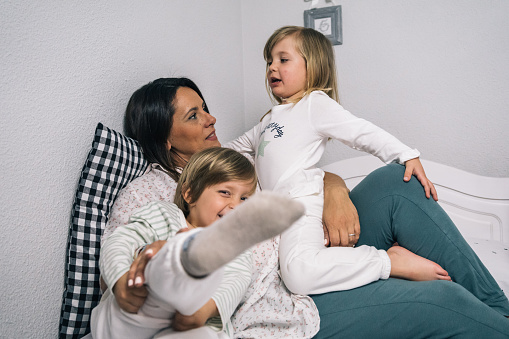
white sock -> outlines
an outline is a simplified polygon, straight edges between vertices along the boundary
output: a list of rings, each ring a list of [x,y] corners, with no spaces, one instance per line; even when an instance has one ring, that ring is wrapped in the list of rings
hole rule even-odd
[[[181,262],[187,273],[195,277],[202,277],[212,272],[232,260],[237,256],[254,245],[264,240],[274,237],[288,228],[303,215],[305,210],[302,204],[286,197],[272,192],[258,192],[225,216],[195,235],[187,239],[181,251]]]

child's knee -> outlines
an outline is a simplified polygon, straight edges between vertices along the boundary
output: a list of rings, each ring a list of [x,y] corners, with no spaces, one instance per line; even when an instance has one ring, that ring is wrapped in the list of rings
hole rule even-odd
[[[282,279],[289,291],[295,294],[308,295],[313,293],[313,288],[316,284],[316,280],[310,279],[315,275],[309,272],[309,267],[302,261],[298,260],[294,260],[286,265],[281,267],[281,273]]]

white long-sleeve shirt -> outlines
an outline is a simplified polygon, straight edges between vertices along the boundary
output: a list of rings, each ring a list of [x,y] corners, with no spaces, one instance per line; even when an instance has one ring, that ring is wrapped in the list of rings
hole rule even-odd
[[[406,161],[417,157],[421,154],[416,150],[405,145],[392,135],[373,124],[350,113],[335,101],[321,91],[315,91],[304,97],[297,104],[284,104],[273,107],[270,113],[266,115],[262,121],[239,138],[225,145],[238,151],[251,154],[255,159],[255,164],[262,189],[274,190],[283,193],[288,193],[293,197],[303,196],[322,191],[323,186],[323,171],[315,166],[322,156],[329,138],[336,139],[355,149],[367,152],[376,156],[386,163],[397,161],[402,164]]]
[[[238,151],[251,154],[254,158],[257,171],[262,189],[267,189],[289,194],[294,197],[306,195],[322,190],[323,185],[323,171],[315,166],[322,156],[328,139],[336,139],[355,149],[372,154],[386,163],[397,161],[403,165],[405,161],[419,157],[419,151],[412,149],[387,132],[371,123],[352,114],[322,91],[316,91],[307,95],[295,104],[284,104],[273,107],[270,113],[265,116],[261,122],[237,139],[225,145]]]
[[[311,200],[322,199],[324,171],[315,166],[322,156],[329,138],[336,139],[355,149],[371,153],[387,163],[395,161],[401,163],[419,156],[419,152],[406,146],[389,133],[369,122],[353,115],[321,91],[316,91],[302,98],[297,104],[284,104],[276,106],[253,128],[237,139],[226,145],[240,152],[247,153],[253,156],[261,188],[276,191],[294,198],[302,198],[307,208],[306,214],[314,217],[299,222],[304,225],[312,221],[321,220],[322,211],[310,210]],[[325,254],[322,271],[315,272],[317,267],[313,265],[314,256],[298,252],[292,254],[296,245],[294,238],[289,247],[287,241],[283,247],[286,260],[291,260],[280,264],[292,268],[291,264],[310,261],[315,275],[308,278],[316,280],[317,284],[302,289],[322,293],[332,290],[349,289],[364,285],[378,279],[388,279],[390,271],[390,260],[385,251],[381,251],[369,246],[362,246],[355,249],[325,249]],[[334,279],[326,279],[327,272],[334,264]],[[310,237],[306,236],[300,240],[305,244],[310,241],[314,244],[318,240]],[[311,244],[310,250],[317,255],[322,250]],[[298,261],[293,260],[295,255],[305,255]],[[338,263],[334,262],[339,254],[342,259]],[[287,284],[292,283],[292,278],[288,278]],[[321,223],[317,225],[313,223],[314,227],[321,227]]]

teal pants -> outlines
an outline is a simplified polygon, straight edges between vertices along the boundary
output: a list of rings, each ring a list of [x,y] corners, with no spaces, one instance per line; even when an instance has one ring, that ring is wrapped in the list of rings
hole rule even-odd
[[[449,274],[454,281],[435,281],[419,282],[396,279],[380,280],[352,290],[333,292],[312,296],[320,312],[320,331],[315,338],[509,338],[509,320],[503,315],[509,315],[509,302],[493,278],[461,235],[452,221],[435,201],[426,198],[422,187],[414,176],[408,184],[403,181],[404,166],[392,164],[374,171],[353,189],[350,196],[358,211],[361,229],[358,245],[369,245],[386,250],[395,242],[417,254],[441,265]]]

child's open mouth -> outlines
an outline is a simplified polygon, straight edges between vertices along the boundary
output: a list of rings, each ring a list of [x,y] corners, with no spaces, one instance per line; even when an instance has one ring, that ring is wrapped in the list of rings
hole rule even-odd
[[[281,82],[281,80],[276,78],[271,78],[270,81],[271,84],[276,84]]]

